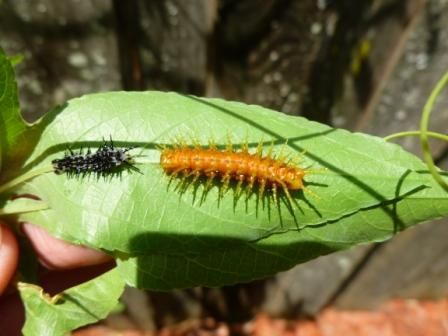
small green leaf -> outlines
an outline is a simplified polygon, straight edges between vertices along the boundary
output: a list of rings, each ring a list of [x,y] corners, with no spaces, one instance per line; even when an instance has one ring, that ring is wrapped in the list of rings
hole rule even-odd
[[[16,57],[12,59],[8,58],[0,47],[0,183],[19,173],[21,166],[32,150],[37,140],[38,135],[31,126],[26,123],[21,116],[18,98],[17,85],[15,80],[14,67],[13,63],[17,61]]]
[[[22,331],[25,336],[30,335],[50,336],[64,335],[68,332],[81,326],[95,322],[105,317],[115,308],[124,289],[124,284],[117,270],[114,269],[96,278],[85,283],[67,290],[56,296],[51,297],[44,293],[41,288],[34,285],[22,283],[19,284],[20,294],[25,305],[26,321]]]

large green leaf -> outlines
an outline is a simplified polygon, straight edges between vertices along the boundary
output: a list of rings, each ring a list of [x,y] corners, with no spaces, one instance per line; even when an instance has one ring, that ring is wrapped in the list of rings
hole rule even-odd
[[[104,274],[93,280],[67,290],[52,298],[43,292],[42,289],[34,285],[21,283],[19,286],[20,294],[25,305],[26,321],[22,331],[25,336],[30,335],[50,336],[64,335],[68,332],[74,329],[87,324],[95,322],[103,318],[116,306],[121,295],[124,289],[124,283],[116,269],[114,269]]]
[[[207,99],[161,92],[133,93],[118,92],[91,95],[70,101],[58,111],[51,112],[42,122],[41,138],[26,164],[27,172],[50,165],[52,159],[62,157],[66,148],[98,147],[110,136],[121,146],[139,146],[131,151],[137,158],[142,175],[128,170],[120,176],[70,178],[52,173],[39,176],[22,186],[18,192],[35,194],[49,206],[48,210],[20,214],[18,218],[44,226],[54,234],[68,240],[108,251],[119,257],[121,273],[129,284],[154,289],[165,289],[201,285],[222,285],[267,276],[314,257],[358,244],[387,239],[394,233],[418,222],[447,215],[448,211],[446,195],[425,171],[426,167],[420,160],[395,145],[374,137],[335,129],[301,118],[287,116],[261,107],[214,99]],[[267,153],[273,141],[274,153],[284,152],[301,158],[300,166],[316,170],[324,167],[328,171],[304,176],[309,193],[297,192],[292,194],[296,204],[291,208],[283,196],[277,205],[268,197],[259,201],[254,193],[247,202],[243,197],[235,201],[233,189],[219,198],[219,182],[202,200],[203,181],[182,190],[176,189],[176,182],[170,184],[159,163],[159,146],[173,143],[180,137],[189,144],[198,139],[204,146],[211,139],[224,148],[230,136],[234,145],[249,144],[252,151],[262,140]]]
[[[325,224],[416,191],[429,182],[414,171],[425,168],[422,162],[399,147],[377,138],[336,129],[301,118],[288,116],[260,107],[214,99],[203,99],[172,93],[149,92],[143,93],[129,93],[119,92],[91,95],[70,101],[59,112],[50,114],[40,140],[27,163],[28,167],[37,168],[62,155],[66,147],[99,146],[104,138],[113,137],[117,144],[141,146],[133,151],[145,163],[139,166],[143,174],[124,172],[122,176],[104,179],[88,178],[68,178],[63,175],[48,174],[37,178],[26,184],[21,191],[35,194],[48,204],[51,209],[22,216],[22,218],[44,226],[56,235],[75,242],[110,251],[143,254],[159,253],[163,254],[208,253],[210,250],[258,240],[272,234]],[[283,197],[279,205],[267,198],[258,203],[255,194],[246,202],[243,196],[236,203],[232,190],[219,200],[219,185],[212,189],[201,204],[202,186],[192,186],[182,193],[176,189],[159,165],[159,151],[156,145],[171,144],[177,136],[191,143],[195,137],[205,145],[211,138],[224,147],[229,136],[234,144],[248,142],[253,150],[262,139],[266,143],[265,152],[274,142],[274,150],[301,157],[301,167],[328,168],[324,173],[306,175],[305,180],[311,193],[294,192],[293,196],[297,203],[292,210]]]

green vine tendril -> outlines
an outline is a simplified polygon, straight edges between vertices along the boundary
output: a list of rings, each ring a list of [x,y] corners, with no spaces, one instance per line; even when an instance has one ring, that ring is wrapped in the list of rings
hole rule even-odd
[[[438,169],[435,165],[430,150],[428,140],[429,137],[434,138],[448,142],[448,135],[435,132],[428,131],[428,127],[430,115],[433,109],[433,107],[438,97],[442,91],[448,84],[448,71],[437,83],[427,100],[424,107],[420,124],[420,131],[408,131],[396,133],[388,136],[383,139],[387,141],[398,138],[408,136],[419,136],[424,160],[427,166],[429,171],[433,177],[441,187],[448,191],[448,185],[438,172]]]
[[[448,71],[437,83],[426,102],[424,107],[420,124],[420,131],[408,131],[395,133],[384,138],[387,141],[398,138],[409,136],[419,136],[424,160],[430,172],[439,185],[448,191],[448,185],[438,172],[438,169],[435,165],[430,150],[428,140],[429,137],[448,142],[448,135],[435,132],[428,131],[428,127],[430,115],[433,109],[433,107],[438,97],[442,91],[448,84]]]
[[[385,137],[384,138],[385,141],[389,141],[393,139],[409,136],[419,136],[421,135],[421,131],[415,130],[411,131],[407,131],[395,133]],[[428,131],[427,133],[428,137],[434,138],[448,142],[448,135],[445,135],[440,133]]]
[[[438,97],[442,91],[448,84],[448,71],[438,82],[433,90],[430,95],[424,107],[422,116],[420,124],[420,141],[423,154],[424,161],[426,162],[428,169],[434,178],[439,184],[442,187],[448,192],[448,185],[438,172],[438,168],[435,166],[429,147],[428,138],[429,134],[428,129],[429,119],[434,105]]]

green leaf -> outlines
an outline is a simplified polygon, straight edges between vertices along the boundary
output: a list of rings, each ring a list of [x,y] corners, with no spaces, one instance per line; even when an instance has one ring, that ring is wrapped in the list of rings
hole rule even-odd
[[[421,177],[413,171],[426,168],[421,161],[395,145],[370,136],[339,130],[301,118],[288,116],[260,107],[214,99],[204,99],[172,93],[149,92],[143,93],[129,93],[120,92],[91,95],[69,101],[60,113],[51,116],[37,146],[27,164],[36,168],[48,164],[52,159],[62,157],[66,147],[98,146],[111,135],[117,144],[141,146],[131,152],[147,163],[139,165],[143,175],[125,171],[121,177],[112,177],[107,179],[85,178],[68,178],[63,175],[48,174],[32,180],[20,191],[35,194],[50,206],[49,210],[22,216],[27,220],[43,225],[59,237],[105,250],[139,254],[159,253],[168,254],[200,253],[241,242],[255,241],[276,233],[324,224],[417,190],[422,186]],[[266,153],[273,142],[275,154],[281,151],[301,159],[300,167],[327,168],[327,172],[307,175],[305,179],[308,188],[313,194],[299,191],[292,194],[296,202],[292,210],[284,196],[278,205],[269,197],[258,203],[256,193],[246,202],[244,197],[236,201],[232,190],[219,199],[219,185],[212,189],[201,204],[204,183],[200,183],[196,189],[192,186],[183,193],[176,189],[176,180],[169,186],[169,179],[160,167],[158,145],[171,144],[177,136],[191,143],[195,137],[205,145],[212,137],[219,146],[225,146],[229,134],[234,144],[249,143],[252,151],[263,140]],[[208,237],[219,237],[211,242]]]
[[[17,64],[18,58],[16,57],[11,59],[6,56],[0,47],[0,182],[4,181],[20,172],[21,166],[32,150],[37,140],[38,136],[34,129],[23,120],[21,116],[18,99],[17,86],[15,79],[13,64]]]
[[[67,290],[56,296],[51,297],[44,293],[41,288],[34,285],[22,283],[19,284],[20,294],[25,305],[26,321],[22,331],[24,335],[50,335],[52,336],[63,335],[72,330],[81,326],[98,321],[106,316],[115,308],[124,289],[124,284],[119,275],[116,269],[114,269],[92,280],[80,285]]]

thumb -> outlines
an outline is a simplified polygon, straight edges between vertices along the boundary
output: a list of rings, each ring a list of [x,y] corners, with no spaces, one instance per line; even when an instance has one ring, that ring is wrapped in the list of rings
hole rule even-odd
[[[13,234],[8,227],[4,224],[0,222],[0,296],[7,287],[16,270],[18,259],[18,245],[16,239]]]

